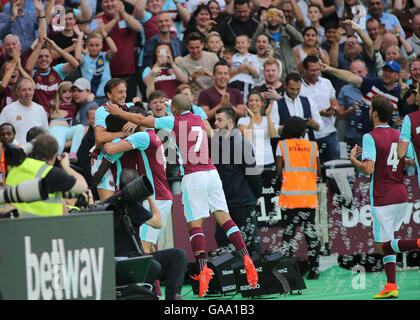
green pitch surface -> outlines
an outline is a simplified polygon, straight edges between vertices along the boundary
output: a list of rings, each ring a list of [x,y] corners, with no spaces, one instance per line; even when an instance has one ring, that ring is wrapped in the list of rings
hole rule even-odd
[[[184,300],[251,300],[255,299],[262,300],[372,300],[373,296],[383,290],[386,280],[385,272],[356,273],[338,266],[333,266],[320,273],[320,278],[316,280],[307,280],[305,275],[304,279],[307,289],[302,290],[301,296],[296,293],[285,296],[279,294],[262,296],[253,298],[243,298],[240,293],[226,295],[224,296],[211,294],[201,298],[193,293],[191,284],[186,280],[183,287],[182,294]],[[399,291],[399,296],[398,300],[420,300],[420,268],[413,268],[410,270],[397,270],[397,283]],[[162,285],[162,291],[164,294],[164,288]]]

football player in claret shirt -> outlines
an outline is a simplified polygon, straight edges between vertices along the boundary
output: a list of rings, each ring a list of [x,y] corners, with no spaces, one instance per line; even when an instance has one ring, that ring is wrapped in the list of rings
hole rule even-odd
[[[403,160],[398,158],[397,151],[397,144],[399,140],[400,132],[388,125],[393,113],[393,105],[388,98],[381,96],[373,96],[369,113],[374,129],[363,136],[362,148],[356,144],[350,154],[350,160],[356,167],[365,173],[371,175],[370,198],[372,208],[374,240],[379,253],[383,256],[383,262],[387,279],[385,289],[376,295],[373,299],[381,299],[398,298],[398,289],[396,283],[396,253],[420,248],[420,239],[408,240],[394,238],[394,232],[398,231],[407,213],[408,199],[404,179],[403,169],[405,164]],[[358,155],[362,155],[362,162],[357,159]]]
[[[249,285],[254,288],[258,282],[258,275],[247,249],[239,229],[230,217],[221,181],[215,166],[211,162],[209,157],[207,137],[204,123],[200,117],[190,112],[191,101],[185,94],[177,94],[172,99],[171,108],[174,116],[155,118],[151,116],[145,117],[140,114],[133,114],[121,111],[117,105],[109,104],[106,108],[109,113],[117,115],[128,121],[147,127],[171,130],[175,137],[178,153],[178,161],[182,176],[182,199],[184,207],[184,214],[188,224],[188,228],[192,250],[200,270],[200,274],[192,279],[199,280],[199,294],[202,298],[207,292],[209,283],[214,273],[207,265],[206,241],[203,229],[203,221],[211,212],[226,234],[228,238],[243,259]]]

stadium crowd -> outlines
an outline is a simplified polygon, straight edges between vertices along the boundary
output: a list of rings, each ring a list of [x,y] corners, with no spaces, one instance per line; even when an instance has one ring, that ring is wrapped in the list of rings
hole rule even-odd
[[[362,146],[362,135],[374,129],[368,115],[372,96],[383,96],[391,100],[394,110],[390,126],[400,131],[404,116],[418,110],[419,102],[417,93],[420,76],[420,1],[414,0],[123,0],[0,0],[0,138],[2,145],[26,143],[28,131],[34,127],[42,127],[58,141],[58,156],[67,150],[70,162],[80,169],[95,200],[104,200],[118,190],[119,180],[118,171],[109,170],[98,182],[95,177],[103,162],[129,164],[131,149],[147,150],[159,138],[164,146],[168,163],[164,169],[168,179],[183,173],[170,158],[174,148],[163,125],[154,137],[143,127],[130,121],[118,126],[103,106],[118,105],[128,112],[133,106],[142,106],[156,119],[172,114],[171,99],[185,93],[191,101],[191,112],[200,116],[204,122],[208,138],[214,137],[214,132],[225,128],[244,139],[251,146],[261,180],[248,180],[253,187],[276,177],[277,142],[283,137],[286,120],[295,116],[305,120],[304,138],[317,143],[320,163],[349,157],[341,146],[347,146],[347,153],[356,145]],[[224,166],[217,165],[230,212],[246,207],[247,221],[231,215],[242,231],[250,253],[261,253],[254,210],[262,191],[254,187],[240,199],[231,185],[242,182]],[[156,184],[156,200],[164,201],[168,210],[161,210],[163,228],[172,203],[170,188]],[[318,278],[319,246],[316,239],[311,238],[312,272],[309,277]],[[154,252],[158,234],[142,239],[145,252]],[[1,157],[3,184],[8,170],[6,161]],[[217,237],[219,245],[227,243],[223,233]],[[111,146],[115,139],[130,142]]]

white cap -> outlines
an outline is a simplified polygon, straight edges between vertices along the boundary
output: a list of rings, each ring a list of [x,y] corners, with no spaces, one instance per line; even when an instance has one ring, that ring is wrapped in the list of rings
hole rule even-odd
[[[79,78],[73,83],[72,87],[76,87],[80,90],[91,90],[91,85],[89,81],[87,79],[83,78]]]

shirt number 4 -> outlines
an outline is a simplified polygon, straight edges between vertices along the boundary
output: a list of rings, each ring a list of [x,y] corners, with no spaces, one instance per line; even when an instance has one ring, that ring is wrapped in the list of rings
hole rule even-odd
[[[396,171],[400,160],[398,157],[397,150],[397,142],[395,142],[391,144],[391,146],[390,151],[387,160],[387,165],[392,166],[392,170],[393,172]]]

